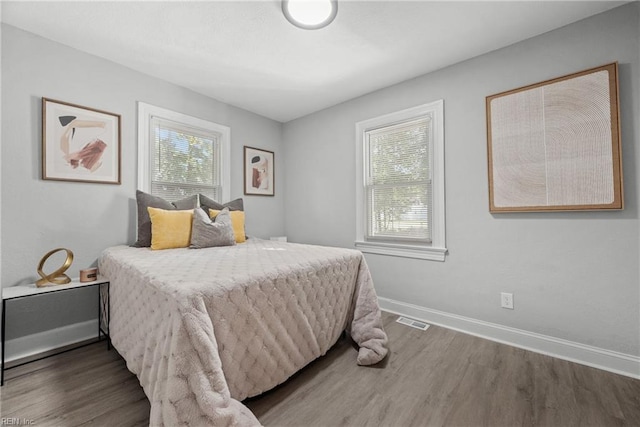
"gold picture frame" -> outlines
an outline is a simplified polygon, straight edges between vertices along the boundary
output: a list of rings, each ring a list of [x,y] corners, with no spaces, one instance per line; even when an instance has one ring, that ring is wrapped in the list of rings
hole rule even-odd
[[[42,180],[71,181],[92,183],[121,184],[121,115],[43,97],[42,102]]]
[[[489,205],[491,213],[512,212],[591,210],[618,210],[624,207],[618,88],[618,63],[612,63],[565,76],[486,97],[489,194]]]

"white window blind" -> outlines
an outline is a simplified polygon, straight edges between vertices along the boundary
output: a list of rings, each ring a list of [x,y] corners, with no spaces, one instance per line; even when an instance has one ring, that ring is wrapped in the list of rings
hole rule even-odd
[[[220,134],[210,130],[197,128],[155,116],[151,116],[150,123],[150,135],[153,142],[150,161],[150,173],[151,193],[159,196],[169,201],[174,201],[190,195],[201,193],[210,197],[215,200],[220,200],[222,195],[222,174]]]
[[[431,162],[432,118],[429,114],[419,118],[366,131],[364,136],[365,148],[366,240],[373,241],[428,243],[432,242],[432,171]]]

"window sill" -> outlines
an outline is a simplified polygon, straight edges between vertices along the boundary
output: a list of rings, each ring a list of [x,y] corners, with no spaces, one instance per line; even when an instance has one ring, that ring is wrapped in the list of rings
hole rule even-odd
[[[383,255],[418,259],[438,261],[444,262],[447,251],[445,248],[396,244],[367,242],[361,241],[356,241],[354,246],[362,252]]]

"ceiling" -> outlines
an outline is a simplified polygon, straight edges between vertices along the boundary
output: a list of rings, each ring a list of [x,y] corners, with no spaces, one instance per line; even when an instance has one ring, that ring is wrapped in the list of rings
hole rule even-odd
[[[238,1],[110,2],[85,1],[65,2],[2,1],[1,21],[11,25],[187,88],[224,102],[282,122],[288,121],[370,92],[500,48],[621,5],[625,1],[347,1],[339,0],[338,16],[330,26],[319,30],[305,30],[292,26],[283,16],[279,0]]]

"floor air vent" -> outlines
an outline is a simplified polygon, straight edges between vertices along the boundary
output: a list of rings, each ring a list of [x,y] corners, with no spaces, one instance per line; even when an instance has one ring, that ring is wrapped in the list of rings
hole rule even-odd
[[[396,322],[418,329],[425,331],[424,330],[428,329],[430,325],[426,323],[409,318],[403,316],[399,316]]]

